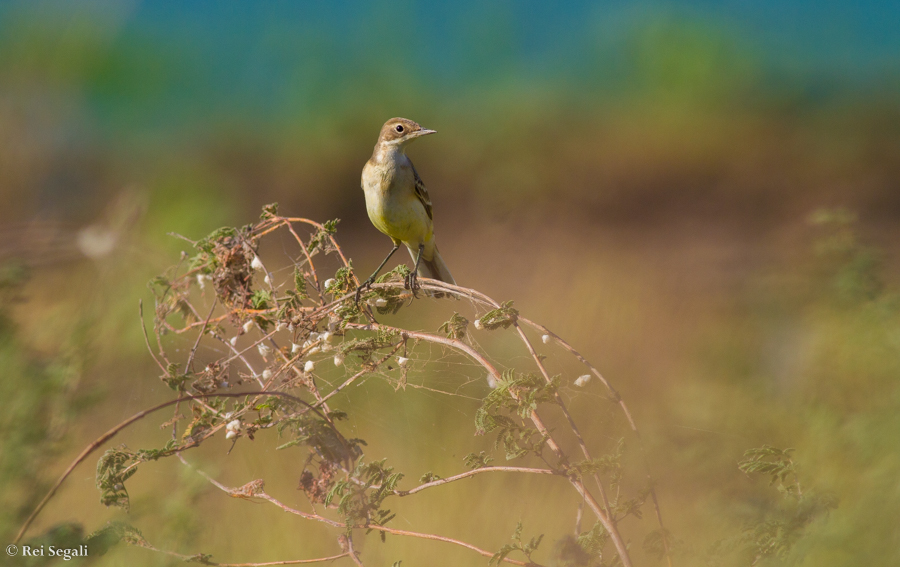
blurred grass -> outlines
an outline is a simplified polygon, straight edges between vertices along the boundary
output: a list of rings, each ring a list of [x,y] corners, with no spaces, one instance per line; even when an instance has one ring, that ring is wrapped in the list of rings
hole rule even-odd
[[[261,204],[279,200],[283,212],[318,219],[341,217],[339,239],[361,273],[375,267],[388,245],[365,219],[358,177],[383,120],[406,115],[441,132],[410,151],[433,196],[440,247],[460,282],[500,299],[514,299],[523,313],[559,332],[597,364],[631,403],[645,435],[667,525],[697,553],[773,507],[774,490],[736,470],[744,449],[766,444],[795,447],[803,481],[839,497],[839,508],[812,527],[790,556],[805,565],[897,564],[900,535],[896,526],[898,461],[897,222],[900,211],[900,121],[897,73],[862,79],[784,73],[732,23],[660,12],[628,20],[613,33],[599,21],[574,62],[557,55],[538,62],[523,58],[507,13],[483,14],[480,28],[459,17],[468,51],[441,71],[429,70],[428,50],[438,50],[424,32],[410,46],[388,34],[395,11],[373,7],[374,26],[343,45],[331,28],[312,18],[234,37],[237,46],[216,53],[216,42],[194,32],[193,20],[140,22],[131,4],[111,3],[58,12],[41,3],[4,9],[0,22],[0,192],[4,263],[24,266],[27,280],[3,297],[2,396],[9,403],[2,422],[0,532],[6,540],[64,463],[102,430],[167,395],[141,339],[136,305],[148,280],[190,246],[167,232],[198,238],[221,225],[252,222]],[[221,561],[274,560],[334,552],[327,532],[257,506],[211,493],[173,463],[156,463],[137,476],[132,517],[153,543],[186,553],[211,552]],[[373,381],[347,400],[375,454],[388,454],[412,481],[428,469],[447,476],[488,441],[472,438],[474,404],[412,390],[400,393]],[[521,516],[529,533],[547,532],[546,547],[571,529],[575,519],[546,513],[572,497],[541,479],[488,477],[402,501],[397,525],[454,536],[491,549],[505,543]],[[190,457],[214,464],[235,485],[262,476],[281,494],[293,495],[301,456],[249,445],[224,458],[225,445],[209,444]],[[121,514],[100,508],[88,464],[70,482],[37,527],[75,519],[90,531]],[[385,546],[370,538],[364,556],[375,564],[443,557],[448,565],[472,563],[469,553],[390,538]],[[820,236],[805,221],[811,210],[838,206],[858,212],[859,222]],[[111,231],[117,245],[113,253],[89,261],[77,239],[86,225]],[[117,549],[96,564],[169,564],[169,560],[139,549]],[[159,446],[163,435],[149,424],[117,439],[134,447]],[[601,402],[593,393],[567,390],[575,408],[588,413]],[[410,322],[432,331],[441,319],[416,304]],[[585,435],[610,444],[609,420],[599,416]],[[836,236],[848,246],[817,258],[815,244]],[[460,368],[425,380],[478,380]],[[301,531],[305,548],[288,543]]]

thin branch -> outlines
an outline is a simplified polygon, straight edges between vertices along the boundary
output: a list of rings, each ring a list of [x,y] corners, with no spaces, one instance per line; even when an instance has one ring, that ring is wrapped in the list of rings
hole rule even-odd
[[[157,357],[153,351],[150,342],[148,333],[144,322],[143,313],[143,301],[139,299],[139,314],[141,322],[141,326],[147,349],[153,359],[165,374],[168,374],[168,370]]]
[[[448,537],[391,528],[375,524],[371,524],[362,527],[395,535],[399,535],[425,539],[450,543],[464,547],[489,558],[493,557],[495,554],[491,552],[477,547],[468,543]],[[524,562],[504,557],[503,561],[515,565],[530,567],[542,567],[538,564],[533,562]]]
[[[184,372],[188,373],[192,368],[193,361],[195,357],[197,349],[208,327],[210,319],[218,302],[218,296],[216,296],[213,301],[208,314],[193,346],[190,352],[187,363],[186,363]]]
[[[403,491],[394,491],[394,494],[401,497],[411,495],[432,487],[438,486],[456,481],[465,478],[488,472],[515,472],[545,475],[561,475],[561,472],[549,469],[519,467],[503,466],[494,466],[492,467],[484,467],[472,470],[449,477],[425,483],[412,489]]]
[[[359,558],[358,554],[354,548],[352,534],[348,534],[346,537],[346,541],[349,554],[350,557],[358,567],[364,567],[363,564]]]
[[[202,565],[207,565],[219,567],[265,567],[281,565],[309,564],[335,560],[350,556],[350,552],[345,552],[338,555],[320,558],[253,563],[220,563],[209,561],[202,561]],[[189,555],[161,549],[154,546],[145,540],[129,544],[134,546],[139,547],[180,559],[186,562],[200,562],[201,554]]]

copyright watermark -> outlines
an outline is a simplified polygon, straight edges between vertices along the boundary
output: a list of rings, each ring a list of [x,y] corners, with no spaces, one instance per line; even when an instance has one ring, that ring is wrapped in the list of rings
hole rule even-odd
[[[29,557],[57,557],[65,561],[68,561],[74,558],[88,556],[88,545],[83,545],[73,548],[62,548],[52,545],[30,546],[26,545],[18,546],[14,544],[9,544],[5,549],[7,555],[12,557],[16,556]]]

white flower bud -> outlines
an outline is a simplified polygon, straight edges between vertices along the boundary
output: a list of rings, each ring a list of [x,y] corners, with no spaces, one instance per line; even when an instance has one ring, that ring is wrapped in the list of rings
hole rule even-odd
[[[585,386],[590,380],[592,375],[588,374],[584,374],[586,375],[579,376],[574,382],[575,386],[581,387]]]
[[[335,285],[336,281],[334,278],[328,278],[324,283],[324,288],[326,291],[330,288]]]
[[[342,365],[344,361],[344,356],[339,353],[334,356],[334,362],[335,366],[340,366]]]
[[[235,431],[230,430],[228,431],[227,431],[225,436],[226,440],[229,440],[235,438],[239,434]]]
[[[541,338],[542,342],[545,344],[549,344],[551,338],[549,334],[544,334]]]
[[[271,286],[272,282],[271,278],[269,274],[267,274],[264,279],[264,283]]]
[[[249,333],[253,326],[253,322],[252,320],[253,319],[249,320],[242,326],[244,334],[245,333]]]
[[[309,373],[313,372],[315,368],[315,364],[312,360],[308,360],[305,364],[304,368],[304,372]]]
[[[259,353],[263,358],[267,357],[271,350],[271,348],[265,344],[264,343],[260,343],[257,348]]]
[[[230,339],[229,338],[229,343],[233,346],[235,346],[237,342],[238,338],[238,336],[235,336]]]
[[[405,367],[408,365],[409,359],[405,357],[398,357],[397,360],[399,366],[401,367]]]
[[[481,330],[483,329],[483,325],[480,319],[476,319],[474,322],[474,326],[477,330]]]
[[[292,354],[296,354],[302,350],[303,346],[299,344],[293,343],[292,342],[291,352]]]
[[[271,379],[273,375],[273,372],[269,369],[267,369],[262,372],[262,378],[267,381]]]
[[[259,257],[258,256],[254,256],[254,258],[251,263],[251,267],[254,269],[259,270],[263,269],[264,267]]]
[[[235,419],[227,423],[226,428],[227,431],[239,431],[241,428],[242,423],[239,419]]]

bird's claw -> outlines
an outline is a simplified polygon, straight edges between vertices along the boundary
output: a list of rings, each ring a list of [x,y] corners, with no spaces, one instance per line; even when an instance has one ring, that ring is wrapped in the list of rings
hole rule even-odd
[[[361,284],[357,289],[355,295],[355,302],[358,308],[362,292],[370,290],[371,288],[372,281],[371,278]]]
[[[404,287],[412,292],[413,297],[417,297],[417,291],[422,288],[418,282],[417,273],[416,271],[412,271],[405,277]]]

